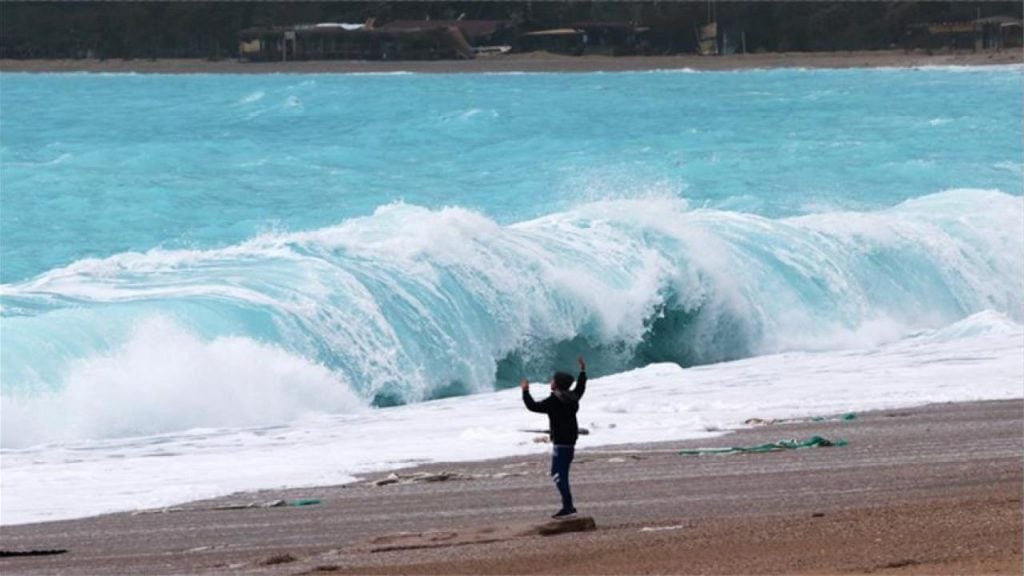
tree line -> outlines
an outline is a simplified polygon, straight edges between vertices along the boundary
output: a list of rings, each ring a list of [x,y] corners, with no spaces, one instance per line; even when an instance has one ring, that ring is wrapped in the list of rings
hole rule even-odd
[[[647,39],[651,52],[658,54],[686,53],[696,50],[696,29],[711,21],[744,33],[747,52],[870,50],[898,47],[909,26],[916,23],[968,21],[980,17],[1002,15],[1022,18],[1022,2],[732,2],[712,1],[676,2],[257,2],[17,2],[0,1],[0,58],[79,58],[124,59],[187,58],[223,59],[237,57],[240,29],[322,22],[363,22],[372,17],[379,22],[400,19],[454,20],[459,19],[511,20],[526,30],[564,26],[581,21],[629,22],[650,28]]]

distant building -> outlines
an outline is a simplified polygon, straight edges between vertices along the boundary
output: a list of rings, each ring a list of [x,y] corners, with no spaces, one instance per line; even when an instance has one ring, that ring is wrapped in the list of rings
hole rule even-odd
[[[1006,48],[1018,48],[1024,45],[1024,28],[1021,20],[1006,16],[994,16],[975,20],[981,26],[982,36],[982,48],[1000,50]]]
[[[448,28],[457,28],[469,44],[474,47],[487,46],[512,45],[518,33],[517,27],[510,21],[506,20],[397,20],[382,25],[378,29],[390,31],[420,31],[441,26]]]
[[[720,22],[711,22],[696,29],[697,51],[700,55],[725,55],[739,53],[746,53],[746,29],[741,25],[724,25]]]
[[[517,50],[522,52],[539,51],[579,56],[585,54],[600,54],[612,56],[643,54],[649,53],[650,46],[647,40],[648,27],[643,27],[627,22],[584,21],[573,23],[566,27],[531,31],[520,34],[516,46]]]
[[[553,53],[580,56],[584,52],[586,40],[584,31],[573,28],[559,28],[533,31],[521,34],[518,39],[518,47],[520,51],[528,52],[533,51],[545,51]]]
[[[908,50],[919,49],[932,51],[945,50],[998,50],[1022,46],[1022,20],[1006,16],[995,16],[970,21],[952,22],[924,23],[913,24],[908,27],[903,37],[903,47]]]
[[[585,21],[571,24],[570,28],[584,32],[584,54],[603,54],[613,56],[644,54],[650,53],[650,46],[647,37],[650,27],[637,26],[630,22],[603,22]]]
[[[698,53],[702,55],[715,55],[719,54],[718,45],[718,26],[716,22],[712,22],[697,29],[697,37]]]
[[[328,60],[336,59],[359,60],[415,60],[470,59],[475,57],[474,45],[498,43],[515,38],[515,32],[506,21],[396,21],[377,27],[372,20],[364,24],[344,23],[326,23],[247,29],[239,32],[239,53],[241,58],[253,61]]]

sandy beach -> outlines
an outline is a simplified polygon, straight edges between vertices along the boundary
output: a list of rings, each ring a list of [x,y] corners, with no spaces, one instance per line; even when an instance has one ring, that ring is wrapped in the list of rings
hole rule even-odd
[[[950,66],[973,66],[1019,64],[1024,62],[1024,53],[1018,50],[998,52],[972,52],[932,54],[895,50],[889,51],[777,53],[730,55],[712,57],[691,55],[618,57],[596,56],[573,57],[541,52],[477,58],[472,60],[414,61],[311,61],[250,63],[233,60],[210,61],[193,59],[133,60],[0,60],[0,72],[160,73],[164,74],[195,73],[265,74],[272,73],[377,73],[400,72],[435,73],[522,72],[579,72],[686,69],[701,70],[719,70],[798,67],[817,68]]]
[[[747,574],[751,573],[824,574],[1020,574],[1024,404],[1021,400],[950,404],[858,414],[854,420],[804,421],[757,426],[709,440],[598,448],[581,443],[573,473],[578,509],[596,520],[597,530],[548,536],[518,534],[545,521],[556,506],[555,492],[546,476],[547,458],[542,454],[466,464],[434,465],[402,470],[399,477],[446,472],[444,480],[375,484],[385,473],[344,486],[264,491],[187,504],[170,510],[115,514],[78,520],[3,527],[3,551],[67,551],[59,554],[0,558],[4,574],[366,574],[389,573],[416,574]],[[682,456],[680,448],[742,446],[815,435],[849,441],[848,446],[721,456]],[[320,501],[312,505],[243,508],[251,504],[303,499]]]

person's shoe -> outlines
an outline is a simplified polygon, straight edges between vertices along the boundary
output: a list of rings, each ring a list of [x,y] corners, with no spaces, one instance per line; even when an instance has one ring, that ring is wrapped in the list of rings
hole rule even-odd
[[[556,514],[552,515],[552,519],[561,519],[576,514],[577,512],[575,508],[568,510],[563,509],[557,512]]]

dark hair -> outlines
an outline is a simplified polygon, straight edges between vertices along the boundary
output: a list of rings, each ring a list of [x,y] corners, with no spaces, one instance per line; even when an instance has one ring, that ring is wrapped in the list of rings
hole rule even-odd
[[[568,390],[571,385],[573,384],[574,380],[573,376],[567,373],[563,372],[556,372],[554,375],[554,382],[557,389],[562,390]]]

